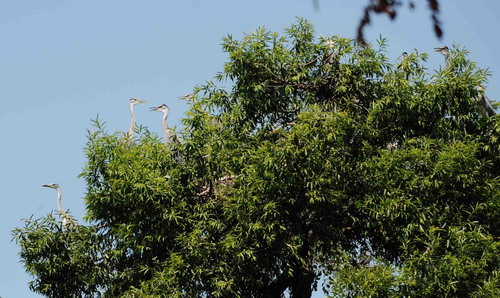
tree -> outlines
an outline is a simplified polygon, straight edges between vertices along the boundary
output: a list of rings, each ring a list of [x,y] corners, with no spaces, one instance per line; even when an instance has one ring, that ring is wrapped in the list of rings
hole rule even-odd
[[[198,87],[178,142],[165,146],[158,137],[142,128],[139,138],[130,143],[121,133],[109,134],[98,120],[86,146],[87,163],[82,175],[87,184],[86,198],[88,227],[65,231],[54,223],[40,225],[38,220],[29,220],[25,227],[14,230],[26,268],[35,278],[32,290],[49,296],[98,295],[134,297],[146,295],[176,297],[281,297],[286,291],[293,297],[310,297],[322,276],[327,280],[322,289],[333,297],[371,296],[494,296],[500,294],[500,175],[500,127],[497,116],[483,117],[476,104],[477,87],[487,78],[487,72],[468,60],[466,50],[455,48],[448,67],[430,74],[425,67],[426,55],[416,52],[401,56],[394,66],[385,55],[385,39],[365,48],[349,39],[335,36],[316,38],[311,24],[300,19],[282,35],[260,28],[238,41],[229,36],[223,40],[223,48],[230,58],[215,80],[231,82],[231,89],[220,88],[214,81]]]

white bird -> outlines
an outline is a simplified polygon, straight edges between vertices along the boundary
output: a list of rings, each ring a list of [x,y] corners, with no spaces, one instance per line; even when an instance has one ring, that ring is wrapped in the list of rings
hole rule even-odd
[[[137,104],[145,103],[146,101],[135,98],[131,98],[130,101],[129,106],[130,110],[131,118],[130,126],[128,132],[128,137],[131,139],[133,139],[135,126],[135,117],[134,106]]]
[[[70,217],[63,208],[62,203],[62,193],[60,187],[57,183],[52,183],[54,184],[45,184],[41,186],[54,189],[56,189],[57,193],[57,200],[58,210],[62,219],[62,223],[64,228],[69,229],[73,227],[77,224],[75,220]]]
[[[167,119],[169,114],[169,108],[166,104],[162,104],[162,105],[155,107],[150,107],[151,111],[158,111],[163,113],[162,122],[163,129],[164,135],[164,140],[166,144],[173,143],[176,137],[175,131],[168,127],[167,123]]]

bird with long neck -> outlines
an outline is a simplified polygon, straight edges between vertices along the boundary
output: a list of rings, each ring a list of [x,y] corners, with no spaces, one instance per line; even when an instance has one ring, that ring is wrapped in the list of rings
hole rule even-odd
[[[58,210],[62,219],[62,221],[63,227],[68,228],[69,228],[77,223],[65,213],[67,212],[63,209],[62,202],[62,194],[60,186],[56,183],[52,183],[54,184],[45,184],[41,186],[54,189],[57,191],[57,202]]]
[[[134,135],[135,125],[135,117],[134,106],[138,104],[144,103],[147,101],[135,98],[131,98],[130,101],[129,106],[131,117],[130,126],[128,132],[128,137],[131,139],[133,139]]]
[[[491,117],[495,115],[496,115],[496,111],[491,104],[491,103],[488,97],[486,96],[485,91],[485,86],[481,85],[477,87],[478,93],[478,94],[475,99],[480,109],[480,113],[485,117]]]
[[[493,116],[497,113],[491,104],[489,99],[486,95],[484,86],[481,85],[477,87],[478,93],[478,94],[475,99],[479,108],[479,113],[484,117],[489,117]],[[449,68],[450,56],[451,52],[447,46],[445,46],[441,47],[435,48],[435,51],[440,53],[444,55],[445,59],[445,68]]]
[[[444,46],[440,47],[434,48],[434,51],[437,52],[441,53],[445,58],[445,68],[447,68],[449,67],[450,57],[451,52],[447,46]]]
[[[163,113],[162,121],[162,125],[164,134],[164,140],[166,144],[173,143],[176,136],[174,131],[170,128],[168,127],[167,122],[168,117],[169,113],[169,108],[166,104],[162,104],[162,105],[155,107],[150,107],[151,111],[158,111]]]

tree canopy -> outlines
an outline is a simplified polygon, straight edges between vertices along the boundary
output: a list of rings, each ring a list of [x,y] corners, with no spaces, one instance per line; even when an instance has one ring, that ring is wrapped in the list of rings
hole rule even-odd
[[[282,34],[260,28],[238,40],[228,36],[222,43],[229,60],[214,80],[197,87],[176,142],[165,145],[158,136],[143,128],[132,142],[122,132],[109,133],[100,121],[95,121],[95,130],[89,131],[86,149],[87,162],[81,176],[86,182],[86,224],[67,229],[53,216],[29,220],[14,232],[25,268],[35,278],[30,284],[32,291],[54,297],[88,296],[247,297],[309,297],[315,289],[333,297],[415,297],[460,296],[490,297],[500,295],[500,117],[483,117],[477,105],[478,88],[489,74],[467,58],[467,50],[454,47],[448,66],[430,72],[426,67],[427,54],[413,52],[392,61],[387,57],[385,39],[367,47],[339,36],[317,37],[311,24],[300,19]],[[219,86],[223,81],[229,88]]]

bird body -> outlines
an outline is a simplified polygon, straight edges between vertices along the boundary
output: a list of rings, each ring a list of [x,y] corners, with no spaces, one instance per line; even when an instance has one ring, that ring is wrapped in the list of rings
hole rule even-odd
[[[62,194],[60,186],[56,183],[52,183],[54,184],[45,184],[41,186],[54,189],[56,189],[57,193],[57,202],[58,210],[60,214],[62,221],[63,226],[67,229],[71,228],[77,224],[75,220],[70,217],[63,208],[62,203]]]
[[[407,52],[403,52],[399,58],[401,62],[400,63],[397,68],[404,72],[406,80],[409,80],[410,78],[411,71],[409,71],[410,67],[408,57],[409,59],[409,56]]]
[[[478,88],[478,94],[475,99],[476,99],[477,103],[480,108],[480,113],[485,117],[490,117],[496,115],[496,112],[492,105],[488,97],[486,96],[485,91],[485,87],[481,85]]]
[[[147,101],[135,98],[131,98],[130,100],[129,107],[131,116],[130,127],[129,125],[128,136],[131,140],[132,139],[134,135],[135,123],[135,117],[134,106],[137,104],[144,103]]]

